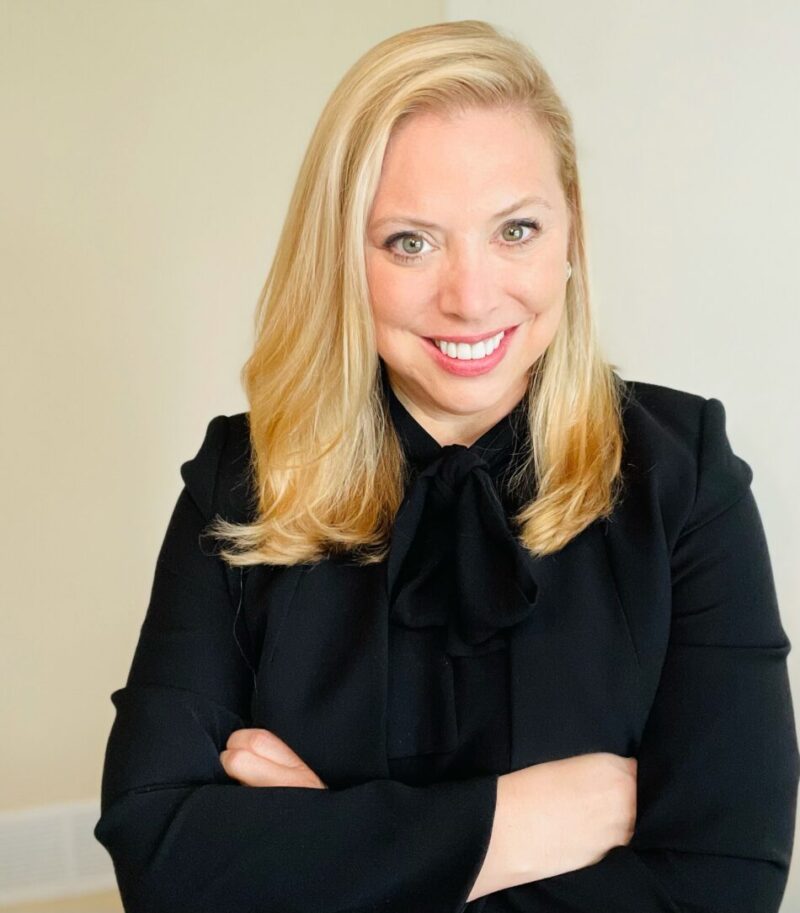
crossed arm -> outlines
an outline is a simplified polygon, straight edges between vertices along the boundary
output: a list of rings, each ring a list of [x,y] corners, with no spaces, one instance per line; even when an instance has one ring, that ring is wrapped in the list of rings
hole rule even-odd
[[[230,637],[229,596],[218,560],[197,550],[198,535],[211,515],[210,496],[193,485],[181,492],[159,556],[151,600],[126,686],[112,695],[117,711],[106,753],[100,818],[94,834],[112,856],[127,913],[309,913],[408,913],[462,913],[485,863],[497,810],[497,777],[487,776],[417,788],[386,779],[330,790],[275,734],[246,728],[250,678]],[[481,913],[778,913],[791,857],[800,764],[786,664],[790,645],[781,626],[764,533],[750,487],[749,469],[733,455],[724,432],[724,412],[718,400],[705,402],[697,498],[672,555],[673,619],[666,660],[638,753],[638,817],[631,843],[614,847],[596,864],[488,893]],[[214,419],[198,456],[213,488],[222,424]]]

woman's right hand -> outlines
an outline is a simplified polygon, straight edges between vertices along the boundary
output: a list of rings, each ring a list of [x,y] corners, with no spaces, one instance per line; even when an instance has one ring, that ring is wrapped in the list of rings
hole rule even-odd
[[[469,896],[470,901],[492,892],[564,873],[596,863],[613,847],[627,844],[635,831],[638,760],[600,751],[533,765],[498,777],[496,806],[491,838],[483,866]]]
[[[498,794],[509,792],[516,807],[518,834],[514,847],[519,854],[517,862],[530,881],[553,876],[597,863],[613,847],[627,844],[633,835],[636,821],[637,781],[637,759],[603,752],[580,755],[534,765],[502,776],[498,782]]]

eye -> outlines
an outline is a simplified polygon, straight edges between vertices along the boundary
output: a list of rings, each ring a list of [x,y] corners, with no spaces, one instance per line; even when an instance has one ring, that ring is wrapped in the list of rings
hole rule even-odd
[[[511,241],[521,241],[521,243],[528,243],[537,234],[541,227],[539,223],[534,221],[520,221],[507,224],[502,231],[507,232],[519,233],[525,227],[537,230],[532,235],[521,238],[519,234],[511,235]]]
[[[382,246],[389,251],[395,260],[405,264],[420,260],[426,255],[420,252],[422,245],[428,243],[419,234],[412,232],[400,232],[392,235],[384,241]],[[516,220],[505,225],[502,230],[502,234],[508,237],[507,233],[511,233],[511,240],[502,242],[503,246],[513,248],[519,248],[529,244],[539,236],[542,227],[541,223],[536,220]],[[531,229],[531,234],[520,239],[520,231],[525,228]],[[399,252],[395,246],[400,241],[406,253]]]
[[[395,260],[404,263],[421,259],[422,255],[419,253],[422,244],[427,243],[421,236],[415,233],[407,232],[393,234],[381,245],[390,252]],[[406,252],[401,254],[395,247],[396,242],[401,242]],[[405,246],[407,241],[409,246]]]

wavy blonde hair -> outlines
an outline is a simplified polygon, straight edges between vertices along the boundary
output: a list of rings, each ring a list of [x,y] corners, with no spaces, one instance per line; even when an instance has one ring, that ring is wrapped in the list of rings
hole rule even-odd
[[[545,131],[554,149],[571,222],[568,256],[573,268],[560,325],[550,345],[531,370],[528,397],[531,447],[512,479],[512,488],[535,480],[535,494],[514,517],[519,541],[535,556],[556,552],[597,518],[610,514],[619,493],[623,430],[621,412],[622,381],[600,353],[589,302],[582,207],[571,118],[540,62],[527,47],[479,19],[418,27],[390,37],[366,52],[345,74],[322,111],[303,160],[274,257],[255,313],[255,345],[240,374],[249,403],[251,492],[258,512],[251,523],[238,523],[216,516],[207,531],[231,545],[218,553],[232,566],[309,563],[336,552],[349,552],[362,564],[383,560],[407,479],[403,452],[383,394],[365,267],[364,236],[390,134],[402,121],[422,111],[451,112],[487,107],[527,111]]]

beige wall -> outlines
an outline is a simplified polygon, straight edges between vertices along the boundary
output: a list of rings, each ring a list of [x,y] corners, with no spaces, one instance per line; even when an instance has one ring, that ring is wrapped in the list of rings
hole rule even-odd
[[[2,260],[2,411],[3,545],[0,715],[4,737],[0,761],[0,810],[98,796],[104,745],[113,716],[109,693],[123,684],[148,599],[155,557],[180,485],[179,464],[194,455],[210,417],[247,408],[237,375],[250,345],[252,312],[269,264],[304,147],[324,102],[346,68],[365,50],[389,34],[443,18],[440,6],[425,1],[325,3],[78,0],[0,0],[0,169],[0,256]]]

